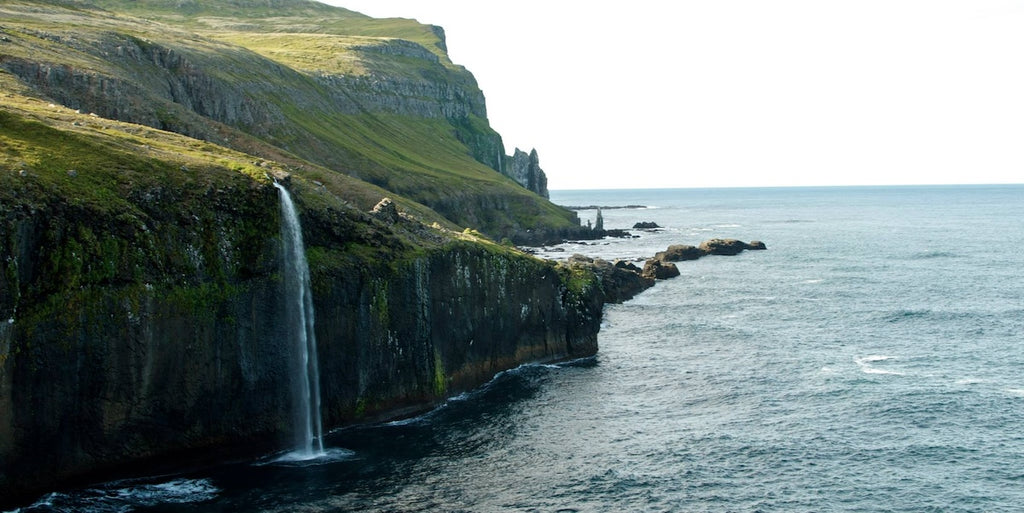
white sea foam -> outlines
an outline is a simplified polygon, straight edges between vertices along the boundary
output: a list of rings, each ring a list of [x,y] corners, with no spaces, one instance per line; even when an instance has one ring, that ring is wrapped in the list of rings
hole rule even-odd
[[[985,383],[989,381],[984,379],[970,378],[965,378],[963,379],[956,380],[955,384],[960,385],[971,385]]]
[[[163,483],[139,485],[113,490],[110,495],[129,503],[148,506],[153,506],[164,503],[173,503],[180,504],[205,501],[214,498],[220,490],[208,479],[176,479]]]
[[[357,454],[353,451],[342,448],[326,448],[322,451],[310,453],[306,451],[291,451],[268,461],[256,463],[257,466],[268,465],[274,465],[298,467],[302,467],[322,465],[351,459]]]
[[[874,362],[890,360],[896,357],[881,355],[870,355],[860,358],[855,359],[859,365],[863,363],[869,364]]]
[[[817,279],[807,279],[802,281],[802,283],[807,284],[816,284],[821,283],[825,280],[824,279]]]
[[[1010,389],[1005,389],[1006,392],[1017,396],[1024,397],[1024,389],[1014,388],[1008,388]]]
[[[867,374],[892,375],[905,375],[901,372],[881,369],[877,369],[869,366],[862,366],[861,371]]]
[[[875,368],[872,364],[877,362],[881,362],[895,359],[895,357],[882,355],[871,355],[855,359],[855,363],[857,364],[861,371],[867,374],[888,375],[904,375],[900,372],[886,369]]]
[[[116,513],[129,512],[141,507],[153,507],[165,504],[185,504],[202,502],[214,499],[220,491],[209,479],[192,479],[178,478],[163,483],[132,484],[128,481],[113,482],[98,488],[69,493],[50,493],[28,507],[25,511],[71,511],[85,513]],[[10,513],[24,511],[17,508]]]

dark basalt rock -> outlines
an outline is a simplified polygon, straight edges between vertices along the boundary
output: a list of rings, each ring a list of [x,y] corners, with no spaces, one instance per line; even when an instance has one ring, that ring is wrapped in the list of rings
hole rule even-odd
[[[735,239],[721,239],[718,238],[705,241],[700,244],[699,248],[704,254],[711,255],[723,255],[730,256],[738,254],[743,251],[751,248],[748,244],[742,241]]]
[[[689,245],[670,245],[665,251],[657,253],[654,257],[666,262],[671,262],[696,260],[705,254],[697,247]]]
[[[582,266],[591,270],[600,279],[604,303],[620,303],[653,286],[657,280],[669,279],[680,275],[679,269],[673,262],[680,261],[695,260],[709,254],[734,255],[746,249],[766,249],[765,244],[759,241],[753,241],[749,244],[735,239],[712,239],[702,243],[699,247],[688,245],[672,245],[646,261],[642,269],[633,263],[625,260],[608,261],[579,254],[572,255],[568,260],[569,266]]]
[[[642,276],[640,268],[629,262],[618,260],[613,263],[602,259],[596,259],[575,253],[569,260],[570,265],[584,266],[591,269],[601,282],[604,303],[621,303],[632,298],[638,294],[654,285],[654,278]]]
[[[645,264],[641,274],[644,277],[654,280],[671,278],[681,275],[676,265],[672,263],[663,261],[657,258],[653,258],[648,260]]]
[[[633,229],[655,229],[662,228],[657,223],[646,221],[638,222],[633,225]]]

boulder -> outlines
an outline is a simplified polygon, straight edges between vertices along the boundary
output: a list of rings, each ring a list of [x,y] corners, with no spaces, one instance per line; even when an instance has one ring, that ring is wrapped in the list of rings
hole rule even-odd
[[[630,271],[639,274],[642,272],[642,269],[634,264],[633,262],[619,259],[613,262],[613,266],[619,269]]]
[[[749,241],[747,249],[750,250],[767,250],[765,243],[761,241]]]
[[[672,278],[681,275],[675,264],[661,260],[657,258],[650,258],[645,264],[641,274],[643,277],[656,280]]]
[[[568,258],[568,264],[593,264],[595,260],[591,257],[584,255],[576,253]]]
[[[389,198],[385,197],[377,203],[371,211],[371,214],[384,221],[391,223],[397,223],[400,218],[397,207],[393,201]]]
[[[633,229],[656,229],[661,228],[657,223],[646,221],[638,222],[633,225]]]
[[[670,245],[666,250],[656,254],[654,258],[667,262],[672,262],[694,260],[698,259],[704,254],[701,250],[694,246],[688,245]]]
[[[735,239],[721,239],[717,238],[705,241],[700,244],[699,250],[705,254],[710,255],[735,255],[749,248],[748,244],[742,241]]]

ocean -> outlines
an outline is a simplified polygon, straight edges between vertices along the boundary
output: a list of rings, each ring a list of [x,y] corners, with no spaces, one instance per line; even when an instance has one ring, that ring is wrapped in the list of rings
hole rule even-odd
[[[113,482],[83,490],[50,494],[20,511],[151,512],[532,511],[825,512],[1020,512],[1024,503],[1024,186],[882,187],[579,191],[551,191],[552,200],[560,205],[644,206],[601,210],[606,228],[630,228],[636,221],[656,222],[662,229],[634,232],[637,236],[538,249],[543,256],[563,259],[574,253],[609,259],[648,257],[672,244],[693,244],[715,237],[765,241],[768,250],[677,263],[682,276],[663,281],[625,304],[607,305],[596,357],[557,365],[529,365],[499,374],[490,383],[416,419],[333,431],[327,438],[328,458],[313,462],[235,464],[190,474]],[[581,210],[581,219],[594,221],[596,210]]]

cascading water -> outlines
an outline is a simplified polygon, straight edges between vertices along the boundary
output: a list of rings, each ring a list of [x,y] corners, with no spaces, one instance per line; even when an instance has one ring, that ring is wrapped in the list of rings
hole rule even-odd
[[[290,368],[292,381],[293,423],[295,435],[295,449],[289,454],[288,459],[312,459],[324,456],[320,407],[319,376],[310,275],[298,215],[288,191],[275,180],[274,185],[280,192],[282,221],[281,230],[284,270],[283,277],[285,292],[287,334],[294,342]]]

